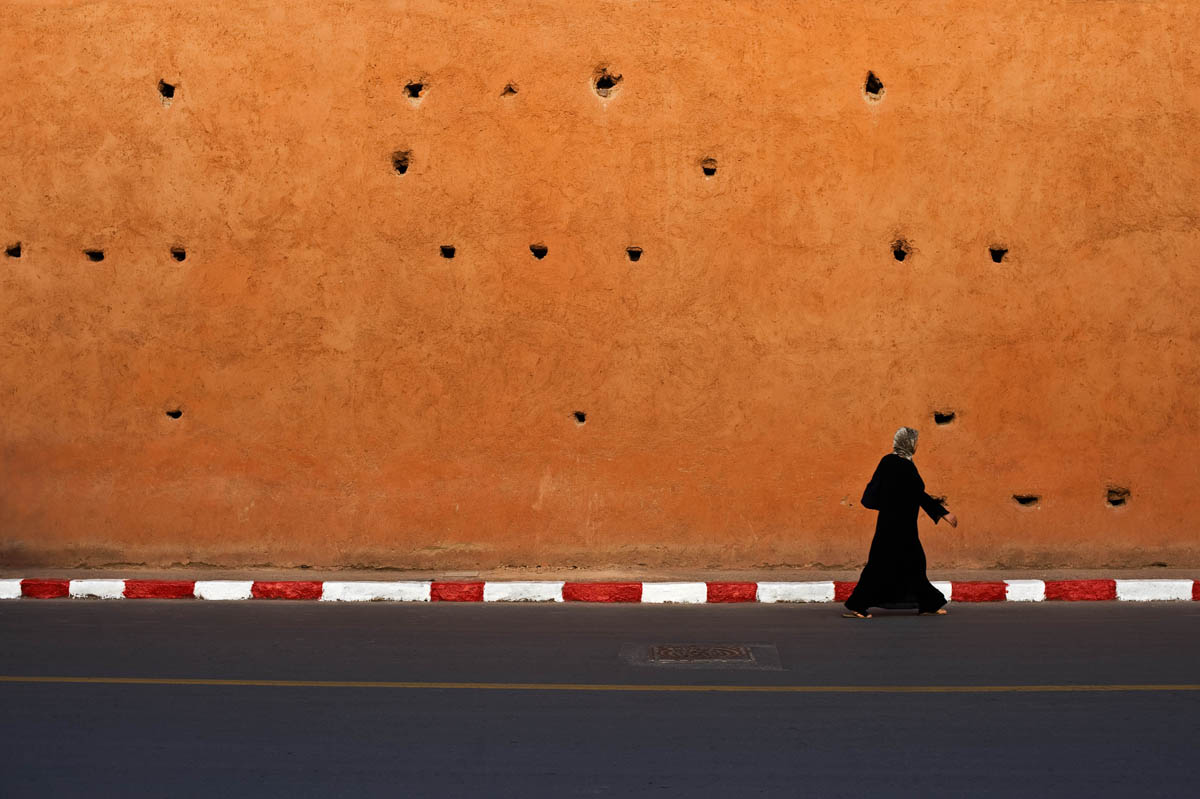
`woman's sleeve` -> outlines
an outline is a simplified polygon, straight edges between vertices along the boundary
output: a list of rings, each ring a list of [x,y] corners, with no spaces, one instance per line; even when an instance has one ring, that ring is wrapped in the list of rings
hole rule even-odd
[[[941,518],[945,516],[948,512],[941,502],[922,491],[919,503],[921,508],[937,523]]]

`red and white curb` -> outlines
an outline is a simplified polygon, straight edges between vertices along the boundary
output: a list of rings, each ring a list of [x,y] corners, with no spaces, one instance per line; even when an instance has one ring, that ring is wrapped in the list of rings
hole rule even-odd
[[[0,579],[0,599],[175,599],[230,600],[269,599],[337,601],[452,602],[604,602],[627,603],[784,603],[841,602],[848,598],[856,583],[840,581],[798,582],[573,582],[551,581],[464,582],[446,581],[279,581],[84,579]],[[1123,579],[1096,579],[1088,580],[1008,580],[992,582],[932,581],[948,599],[959,602],[1124,601],[1200,601],[1200,581],[1189,579],[1149,580]]]

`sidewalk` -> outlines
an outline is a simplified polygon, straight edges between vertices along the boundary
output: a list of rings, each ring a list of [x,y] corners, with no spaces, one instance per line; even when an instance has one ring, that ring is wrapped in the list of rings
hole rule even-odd
[[[474,570],[444,570],[301,568],[260,567],[226,568],[192,565],[169,568],[152,568],[130,565],[94,569],[34,568],[0,567],[0,578],[186,580],[331,581],[501,581],[646,582],[747,582],[770,581],[775,582],[854,581],[862,568],[840,569],[762,567],[753,569],[643,568],[610,568],[588,569],[558,568],[505,568]],[[971,582],[992,582],[1012,579],[1069,580],[1118,579],[1200,579],[1200,565],[1190,568],[1166,568],[1154,567],[1081,569],[1061,568],[1039,569],[928,569],[928,579]]]

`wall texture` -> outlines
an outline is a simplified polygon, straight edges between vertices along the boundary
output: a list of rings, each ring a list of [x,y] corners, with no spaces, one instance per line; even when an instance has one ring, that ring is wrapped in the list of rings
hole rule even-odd
[[[1200,564],[1200,135],[1200,3],[1091,0],[433,2],[3,2],[0,37],[0,380],[0,563],[55,565],[130,563],[377,565],[447,568],[506,565],[653,566],[853,565],[864,559],[874,520],[856,501],[899,424],[922,430],[917,465],[963,522],[955,532],[921,522],[933,566]],[[1109,488],[1128,490],[1123,506],[1109,505]],[[595,78],[621,76],[602,98]],[[883,85],[874,97],[865,91],[869,70]]]

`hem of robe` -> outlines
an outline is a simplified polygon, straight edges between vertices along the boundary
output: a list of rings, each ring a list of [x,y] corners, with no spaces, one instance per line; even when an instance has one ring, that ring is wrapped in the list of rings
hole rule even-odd
[[[907,597],[900,599],[869,600],[865,603],[856,602],[854,593],[842,604],[849,610],[865,614],[869,608],[879,608],[891,610],[908,609],[915,609],[921,612],[933,612],[945,606],[949,600],[937,589],[930,585],[931,590],[936,591],[941,598],[940,603],[923,605],[919,599]]]

